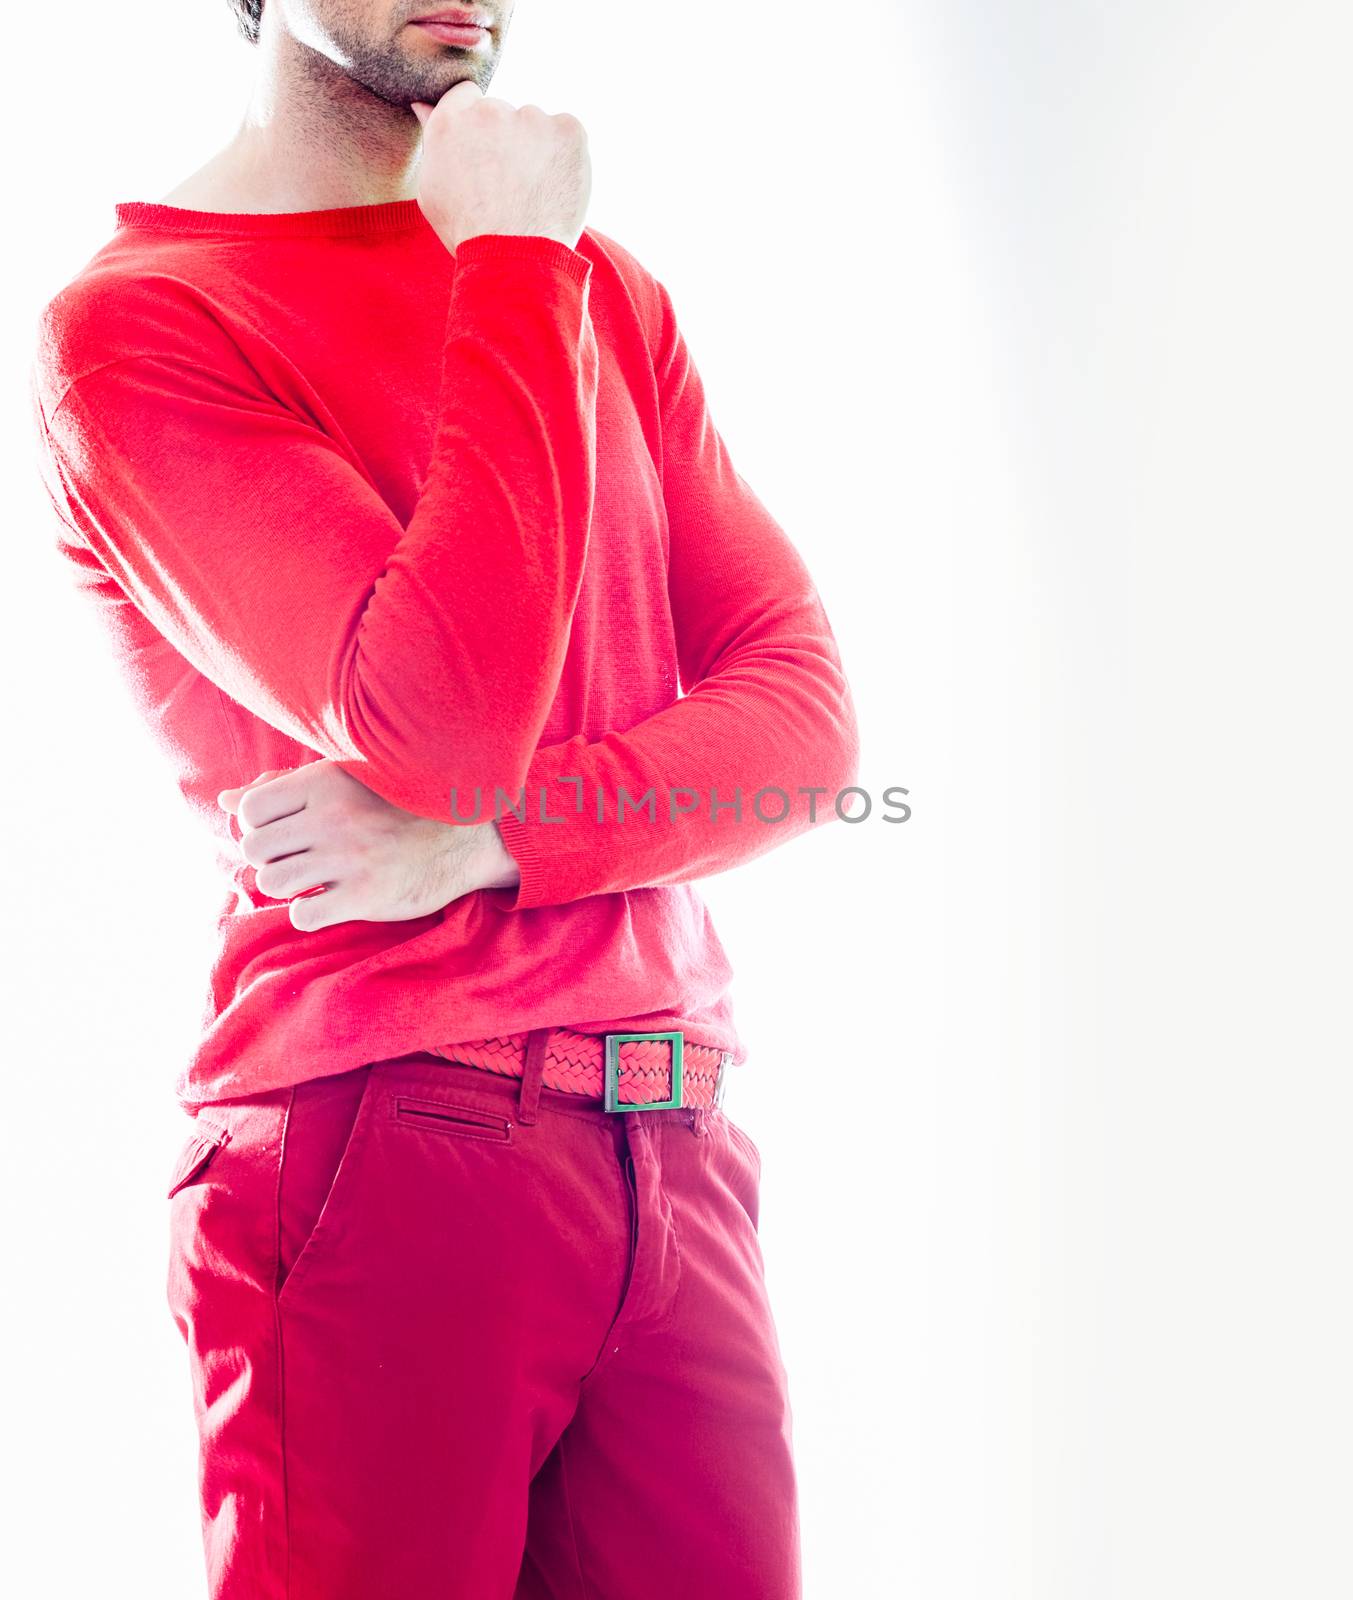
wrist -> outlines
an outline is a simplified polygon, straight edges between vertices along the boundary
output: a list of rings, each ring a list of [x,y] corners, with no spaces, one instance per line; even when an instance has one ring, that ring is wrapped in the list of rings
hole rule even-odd
[[[488,889],[515,889],[520,883],[520,870],[517,862],[505,845],[497,822],[493,821],[484,826],[484,857],[483,866],[484,880],[479,886]]]

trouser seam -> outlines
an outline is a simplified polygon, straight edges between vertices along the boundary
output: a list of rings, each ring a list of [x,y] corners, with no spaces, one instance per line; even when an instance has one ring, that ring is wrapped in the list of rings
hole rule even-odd
[[[281,1197],[282,1173],[297,1087],[292,1085],[280,1132],[274,1199],[273,1258],[271,1280],[274,1320],[277,1430],[280,1486],[282,1502],[280,1523],[282,1546],[282,1600],[291,1600],[291,1561],[292,1545],[286,1440],[285,1358],[280,1302],[277,1281],[280,1270],[281,1246]]]
[[[578,1600],[590,1600],[592,1592],[584,1575],[579,1537],[573,1505],[568,1466],[567,1429],[559,1441],[562,1494],[578,1585]]]

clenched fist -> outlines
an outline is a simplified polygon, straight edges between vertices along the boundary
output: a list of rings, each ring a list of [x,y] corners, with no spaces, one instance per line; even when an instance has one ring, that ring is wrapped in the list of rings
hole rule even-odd
[[[297,930],[316,931],[344,921],[402,921],[426,917],[474,890],[513,887],[521,880],[518,866],[503,844],[496,822],[455,825],[408,813],[384,800],[332,761],[318,760],[290,770],[269,770],[245,785],[221,791],[217,803],[240,824],[239,850],[245,861],[254,867],[256,890],[267,898],[289,901],[291,923]]]
[[[418,101],[412,107],[424,130],[418,199],[421,210],[452,253],[471,236],[483,234],[544,235],[575,248],[582,231],[592,184],[586,132],[572,114],[548,114],[535,105],[516,107],[503,100],[484,96],[476,83],[465,79],[446,92],[434,107]]]

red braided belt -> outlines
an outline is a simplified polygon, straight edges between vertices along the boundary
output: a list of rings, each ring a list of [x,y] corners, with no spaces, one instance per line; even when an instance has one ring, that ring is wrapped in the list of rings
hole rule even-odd
[[[541,1078],[542,1085],[560,1091],[601,1098],[605,1087],[605,1045],[607,1037],[620,1038],[617,1098],[622,1103],[638,1105],[672,1099],[672,1045],[664,1039],[628,1039],[623,1035],[602,1036],[557,1027],[549,1032]],[[682,1106],[717,1107],[722,1099],[723,1072],[730,1054],[714,1047],[682,1041],[681,1102]],[[520,1078],[524,1069],[527,1034],[512,1035],[430,1047],[430,1052],[453,1062]]]

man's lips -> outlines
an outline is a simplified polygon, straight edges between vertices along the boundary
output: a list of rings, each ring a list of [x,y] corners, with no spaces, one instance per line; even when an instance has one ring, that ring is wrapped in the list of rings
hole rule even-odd
[[[486,43],[491,37],[489,24],[439,18],[413,18],[413,23],[429,33],[443,43],[463,48],[477,48]]]
[[[425,24],[435,23],[486,30],[493,26],[493,16],[486,11],[472,7],[451,6],[442,8],[435,12],[421,15],[410,20],[416,23]]]

